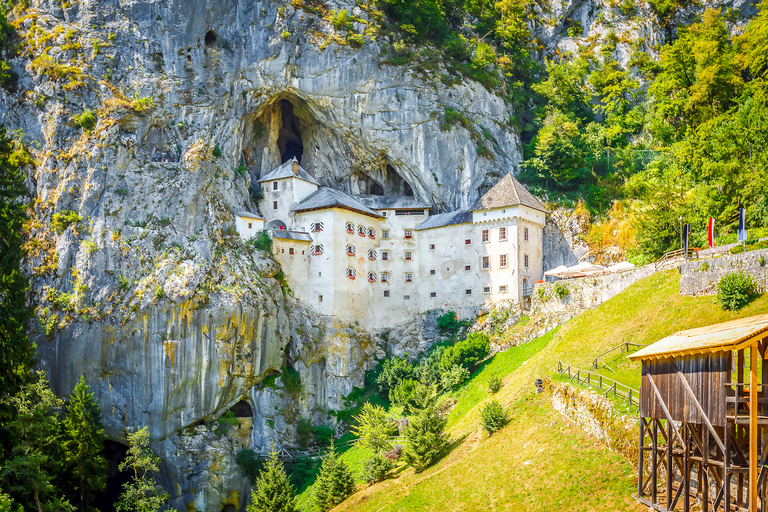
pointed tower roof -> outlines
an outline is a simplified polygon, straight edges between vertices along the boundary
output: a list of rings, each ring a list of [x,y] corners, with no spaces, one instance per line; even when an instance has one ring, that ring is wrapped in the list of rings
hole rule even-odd
[[[517,180],[510,173],[506,175],[481,197],[476,202],[472,207],[472,211],[485,210],[521,205],[546,213],[549,212],[538,199],[534,196]]]
[[[285,162],[262,178],[257,181],[260,183],[279,179],[292,178],[297,178],[319,186],[319,183],[304,169],[299,165],[298,160],[294,157],[293,159]]]

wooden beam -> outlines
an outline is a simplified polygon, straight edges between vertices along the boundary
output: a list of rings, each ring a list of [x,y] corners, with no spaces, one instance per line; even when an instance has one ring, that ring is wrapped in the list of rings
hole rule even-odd
[[[750,420],[749,441],[749,498],[750,502],[749,507],[749,512],[757,512],[757,479],[758,475],[757,446],[757,396],[758,392],[757,388],[758,384],[757,363],[757,347],[755,342],[750,348],[750,409],[749,414]]]
[[[674,361],[673,360],[672,364],[688,395],[702,418],[704,423],[713,436],[718,446],[724,454],[725,451],[725,447],[703,409],[695,395],[691,389],[689,383]],[[653,386],[654,391],[656,391],[655,386],[650,378],[650,374],[648,374],[649,380]]]
[[[646,429],[646,422],[645,418],[641,416],[640,419],[639,450],[638,473],[638,497],[640,498],[644,495],[643,486],[643,463],[644,441]]]
[[[650,384],[663,411],[669,424],[674,432],[676,436],[682,445],[684,442],[677,428],[661,395],[650,373],[646,375]],[[672,439],[667,440],[667,441],[671,448]]]

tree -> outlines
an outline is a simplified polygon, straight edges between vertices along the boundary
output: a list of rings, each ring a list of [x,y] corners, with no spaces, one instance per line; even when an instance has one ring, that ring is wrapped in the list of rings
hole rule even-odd
[[[278,460],[278,451],[273,447],[265,467],[260,473],[256,483],[257,491],[251,491],[252,502],[247,506],[247,512],[296,512],[295,491],[285,470],[283,463]]]
[[[377,379],[377,383],[381,392],[386,393],[393,389],[403,380],[416,378],[416,369],[405,356],[397,358],[385,360],[382,364],[382,369]]]
[[[115,506],[117,512],[157,512],[170,496],[165,493],[157,494],[155,490],[155,480],[147,474],[151,471],[157,471],[159,459],[149,447],[150,435],[146,426],[128,435],[129,448],[126,459],[119,465],[119,471],[131,470],[133,474],[131,481],[124,484],[124,490]]]
[[[343,501],[354,492],[355,488],[354,479],[350,470],[346,463],[338,457],[333,442],[323,458],[315,486],[314,501],[318,508],[323,511],[329,510]]]
[[[23,226],[27,219],[26,205],[23,199],[27,192],[24,182],[24,176],[20,168],[20,160],[18,151],[14,151],[11,140],[7,137],[5,127],[0,127],[0,397],[14,394],[25,379],[29,377],[35,351],[25,331],[25,323],[32,315],[31,311],[26,305],[26,295],[29,285],[28,279],[22,274],[20,264],[23,254]]]
[[[383,452],[388,450],[390,446],[389,442],[389,438],[397,432],[396,424],[388,417],[387,411],[380,406],[366,402],[363,406],[360,413],[354,417],[356,424],[352,428],[353,433],[360,438],[360,447],[369,448],[376,452]]]
[[[103,490],[106,482],[107,462],[101,454],[105,438],[100,417],[100,407],[87,383],[82,375],[71,395],[63,424],[65,436],[63,445],[68,469],[67,477],[73,485],[69,496],[79,510],[89,510],[95,494]]]
[[[405,430],[405,445],[403,451],[403,458],[405,462],[414,468],[416,472],[421,472],[431,464],[447,445],[447,437],[445,431],[446,419],[436,412],[434,405],[429,405],[411,418],[409,423]]]

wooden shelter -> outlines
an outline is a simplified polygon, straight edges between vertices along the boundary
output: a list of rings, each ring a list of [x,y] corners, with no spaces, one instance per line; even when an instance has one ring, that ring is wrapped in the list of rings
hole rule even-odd
[[[638,500],[658,511],[690,510],[695,506],[703,511],[768,511],[768,486],[765,481],[768,453],[768,397],[762,390],[762,383],[768,383],[768,365],[764,364],[768,342],[768,315],[761,315],[701,328],[677,332],[627,357],[642,362],[642,378],[640,397]]]

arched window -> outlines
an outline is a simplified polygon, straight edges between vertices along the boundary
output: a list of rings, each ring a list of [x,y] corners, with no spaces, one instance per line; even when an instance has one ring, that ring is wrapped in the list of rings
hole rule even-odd
[[[311,255],[316,256],[323,254],[324,250],[324,248],[322,244],[318,244],[316,245],[312,245],[310,248]]]
[[[355,230],[355,226],[353,223],[349,222],[347,222],[346,225],[346,230],[348,234],[354,234]]]
[[[377,258],[377,253],[375,250],[371,249],[369,250],[368,251],[368,259],[371,260],[376,260]]]
[[[319,232],[323,231],[324,227],[324,226],[323,222],[317,222],[315,223],[311,223],[310,228],[311,232],[316,233],[314,232]]]
[[[372,272],[368,272],[367,277],[368,281],[372,283],[377,281],[377,277],[376,273]]]
[[[362,237],[365,237],[367,234],[366,228],[363,226],[359,226],[358,229],[358,235]]]
[[[356,277],[356,270],[352,268],[347,268],[346,274],[348,278],[353,279],[357,278]]]
[[[355,256],[356,254],[356,248],[352,245],[347,245],[345,251],[348,256]]]
[[[368,234],[369,238],[374,239],[376,238],[376,230],[373,228],[369,228],[368,230]]]

